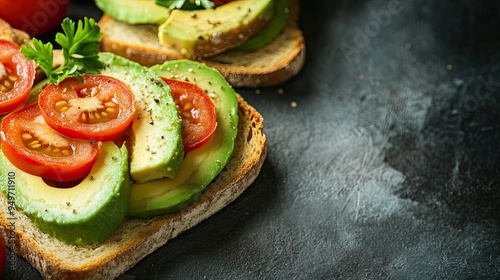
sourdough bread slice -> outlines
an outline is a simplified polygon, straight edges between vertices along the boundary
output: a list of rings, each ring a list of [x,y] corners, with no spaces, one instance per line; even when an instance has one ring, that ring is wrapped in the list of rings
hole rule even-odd
[[[295,21],[298,11],[297,4],[294,3],[291,16],[293,20],[280,36],[264,47],[255,51],[230,50],[215,56],[200,60],[208,65],[219,70],[229,83],[234,87],[264,87],[280,84],[296,75],[302,68],[305,58],[305,46],[303,34],[297,26]],[[105,13],[98,22],[103,34],[100,47],[101,51],[112,52],[149,67],[156,64],[160,64],[167,60],[183,58],[182,54],[176,50],[159,44],[158,35],[158,27],[154,25],[131,25],[115,19]]]
[[[17,254],[24,258],[39,271],[44,279],[114,279],[135,265],[146,256],[165,244],[169,240],[200,223],[214,214],[236,199],[256,178],[266,157],[267,147],[267,141],[263,131],[263,119],[261,115],[238,95],[239,111],[238,133],[235,144],[235,150],[229,163],[218,177],[208,186],[200,200],[178,212],[149,218],[140,218],[128,219],[104,242],[95,246],[83,247],[68,245],[41,232],[37,229],[30,219],[21,213],[16,212],[15,227],[9,227],[8,202],[4,195],[0,195],[0,230],[8,246]]]

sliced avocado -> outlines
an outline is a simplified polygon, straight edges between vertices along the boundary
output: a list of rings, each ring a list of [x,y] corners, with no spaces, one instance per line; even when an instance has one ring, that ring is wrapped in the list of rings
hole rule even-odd
[[[164,22],[168,17],[170,13],[170,10],[164,7],[157,5],[154,0],[95,0],[95,3],[98,8],[105,13],[121,21],[131,24],[153,24],[158,25]]]
[[[57,188],[49,186],[41,177],[31,175],[20,170],[13,166],[0,151],[0,180],[6,183],[0,184],[1,190],[10,202],[15,202],[16,207],[26,214],[36,225],[42,231],[66,243],[78,245],[86,245],[99,243],[108,237],[122,222],[126,214],[129,195],[130,181],[128,171],[128,160],[126,147],[119,148],[112,142],[104,142],[96,162],[87,177],[79,184],[71,188]]]
[[[265,0],[253,1],[239,0],[211,9],[193,11],[179,10],[173,10],[167,20],[159,28],[159,38],[160,44],[173,48],[177,50],[188,58],[196,58],[212,56],[226,50],[240,45],[258,32],[270,22],[274,14],[274,5],[272,0]]]
[[[237,134],[238,116],[238,105],[235,92],[219,72],[201,63],[187,60],[179,60],[175,61],[169,61],[151,68],[161,76],[169,78],[179,79],[193,83],[205,90],[214,102],[217,116],[217,128],[210,141],[199,148],[187,153],[176,177],[172,179],[164,179],[152,181],[142,184],[132,184],[128,212],[128,216],[148,216],[172,212],[180,210],[199,198],[205,188],[220,172],[231,157],[234,147],[234,142]]]
[[[256,50],[266,45],[279,36],[281,32],[285,29],[288,24],[289,18],[289,0],[275,0],[275,15],[269,24],[268,24],[259,32],[241,45],[235,49],[249,51]]]
[[[135,94],[137,115],[131,125],[130,133],[130,172],[133,180],[140,183],[165,177],[174,177],[181,164],[184,154],[181,132],[182,128],[182,121],[178,113],[178,109],[167,85],[154,71],[122,57],[109,53],[100,53],[100,60],[105,64],[105,68],[101,70],[101,74],[108,75],[118,79],[125,83]]]

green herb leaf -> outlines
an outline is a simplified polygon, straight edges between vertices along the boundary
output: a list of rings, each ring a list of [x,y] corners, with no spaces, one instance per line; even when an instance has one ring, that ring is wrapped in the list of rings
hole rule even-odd
[[[43,42],[33,37],[32,46],[26,42],[24,46],[20,50],[23,55],[24,55],[26,59],[30,60],[34,60],[45,73],[49,79],[52,75],[53,67],[53,47],[51,43],[42,44]]]
[[[26,43],[20,51],[27,59],[34,60],[46,74],[50,83],[58,84],[66,78],[72,76],[82,81],[81,74],[85,73],[90,74],[98,74],[100,69],[104,67],[103,63],[99,61],[98,57],[99,49],[99,42],[102,36],[100,29],[94,19],[85,17],[83,21],[79,20],[75,31],[75,24],[70,18],[65,18],[61,25],[63,33],[57,33],[55,40],[61,47],[65,63],[56,69],[52,69],[53,57],[53,47],[51,43],[43,44],[37,39],[33,39],[33,47]]]
[[[210,9],[214,7],[214,3],[212,1],[208,0],[195,0],[195,4],[198,6],[201,6],[205,8],[206,9]]]
[[[176,9],[191,9],[200,8],[211,9],[214,7],[214,3],[212,1],[208,0],[156,0],[156,4],[162,6],[166,7],[171,10]]]

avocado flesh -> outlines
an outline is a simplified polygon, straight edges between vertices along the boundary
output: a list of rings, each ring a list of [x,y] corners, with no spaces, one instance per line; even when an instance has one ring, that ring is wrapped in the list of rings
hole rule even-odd
[[[166,21],[170,13],[170,10],[164,7],[157,5],[154,0],[95,0],[95,3],[98,8],[105,13],[121,21],[131,24],[152,24],[159,25]]]
[[[131,187],[131,193],[127,215],[141,217],[156,215],[177,211],[187,206],[198,199],[207,185],[221,172],[233,153],[235,139],[237,134],[238,116],[238,105],[235,92],[219,72],[203,64],[187,60],[178,60],[176,61],[169,61],[151,68],[161,76],[192,82],[207,92],[214,102],[217,116],[217,128],[211,139],[201,147],[187,153],[176,177],[152,181],[142,184],[133,183]]]
[[[260,0],[256,1],[238,0],[221,6],[214,9],[192,11],[180,10],[173,10],[167,20],[163,24],[159,26],[159,38],[160,44],[173,48],[177,50],[188,58],[197,58],[213,56],[226,50],[240,45],[258,32],[270,22],[274,15],[274,2],[271,0]]]
[[[289,18],[289,0],[275,0],[275,15],[269,24],[259,32],[241,45],[236,48],[238,50],[251,51],[256,50],[266,45],[279,36],[281,32],[285,29],[288,24]]]
[[[105,64],[105,68],[101,70],[101,74],[111,76],[124,82],[134,93],[137,114],[129,129],[130,144],[130,173],[133,180],[139,183],[166,177],[172,178],[176,175],[184,156],[184,152],[181,133],[182,127],[182,121],[178,113],[178,109],[167,85],[154,71],[122,57],[109,53],[100,53],[100,60]]]
[[[122,222],[126,214],[129,196],[130,180],[128,170],[128,159],[126,147],[119,148],[112,142],[104,142],[96,162],[88,175],[81,183],[71,188],[58,188],[52,187],[45,183],[41,177],[31,175],[20,170],[13,166],[0,151],[0,180],[6,183],[11,176],[13,184],[8,184],[15,187],[9,188],[7,184],[0,184],[2,193],[11,201],[15,201],[16,207],[29,217],[40,230],[68,244],[83,245],[96,244],[106,239]]]

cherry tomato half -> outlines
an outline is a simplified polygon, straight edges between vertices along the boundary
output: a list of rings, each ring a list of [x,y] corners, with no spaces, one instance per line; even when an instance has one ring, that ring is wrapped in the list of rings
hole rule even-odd
[[[69,137],[85,139],[92,139],[98,141],[109,141],[122,134],[133,120],[135,113],[135,105],[134,96],[130,89],[122,82],[114,78],[102,75],[83,75],[83,83],[75,78],[68,78],[57,85],[52,84],[43,89],[39,96],[39,105],[46,122],[53,128],[59,132]]]
[[[162,78],[169,86],[181,116],[182,120],[182,134],[185,153],[201,146],[209,140],[215,131],[217,124],[217,118],[213,102],[207,94],[199,87],[191,83],[172,79]]]
[[[20,1],[8,0],[0,0],[0,17],[9,23],[12,27],[23,30],[30,34],[31,36],[42,35],[47,33],[59,25],[66,13],[70,3],[70,0],[24,0]]]
[[[26,61],[25,57],[20,52],[20,46],[10,41],[0,39],[0,114],[4,114],[14,110],[24,104],[28,98],[34,82],[35,74],[35,65],[33,61]]]
[[[46,124],[38,105],[34,104],[20,109],[9,114],[3,118],[1,126],[1,149],[4,154],[14,166],[28,173],[47,179],[61,181],[66,181],[78,179],[87,175],[97,158],[100,148],[100,143],[88,140],[74,139],[69,138],[59,133]]]

